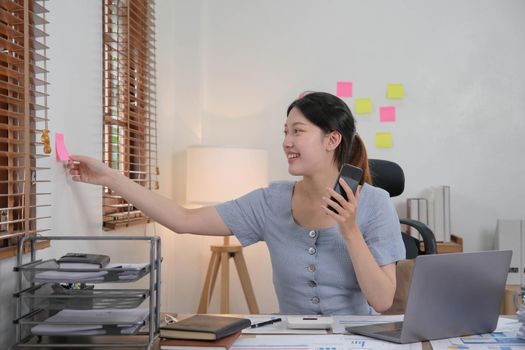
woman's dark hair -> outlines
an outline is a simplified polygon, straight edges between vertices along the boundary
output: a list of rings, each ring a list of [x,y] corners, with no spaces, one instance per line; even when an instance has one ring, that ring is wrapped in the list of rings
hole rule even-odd
[[[331,94],[322,92],[310,92],[301,95],[298,99],[291,103],[287,110],[287,116],[294,107],[300,110],[303,115],[311,122],[320,128],[326,133],[337,131],[341,134],[342,138],[341,142],[335,151],[334,160],[339,169],[343,163],[348,163],[363,169],[363,177],[361,181],[361,185],[365,182],[372,184],[365,145],[362,140],[356,132],[355,121],[353,116],[349,108],[343,100]]]

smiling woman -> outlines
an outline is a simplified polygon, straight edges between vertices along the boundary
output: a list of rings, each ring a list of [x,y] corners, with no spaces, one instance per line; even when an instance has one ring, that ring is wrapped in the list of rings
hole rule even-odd
[[[72,155],[73,162],[68,164],[73,180],[106,186],[123,198],[132,203],[153,219],[176,232],[206,235],[228,236],[234,234],[244,247],[263,240],[268,246],[274,271],[274,285],[282,314],[368,314],[374,311],[382,312],[391,306],[396,286],[395,275],[395,262],[406,257],[400,233],[399,219],[387,192],[365,182],[369,180],[366,151],[360,137],[356,135],[355,124],[351,111],[341,99],[327,93],[309,93],[295,101],[288,107],[283,148],[288,161],[290,174],[302,176],[301,181],[273,182],[269,187],[256,190],[237,199],[212,206],[195,209],[186,209],[170,200],[148,190],[114,170],[91,158]],[[348,201],[332,189],[341,163],[350,163],[365,170],[365,178],[355,196],[344,181],[339,182],[348,195]]]

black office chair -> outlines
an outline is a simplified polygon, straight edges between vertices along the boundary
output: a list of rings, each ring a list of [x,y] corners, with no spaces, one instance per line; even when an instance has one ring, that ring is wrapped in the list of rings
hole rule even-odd
[[[372,182],[374,186],[384,189],[393,197],[403,194],[405,181],[404,173],[401,167],[396,163],[390,161],[378,159],[369,159],[369,167],[371,172]],[[424,245],[424,250],[421,249],[420,240],[403,232],[401,233],[406,249],[406,259],[415,259],[418,255],[429,254],[437,254],[437,246],[434,234],[429,227],[419,221],[408,219],[400,219],[400,223],[412,227],[421,235]]]

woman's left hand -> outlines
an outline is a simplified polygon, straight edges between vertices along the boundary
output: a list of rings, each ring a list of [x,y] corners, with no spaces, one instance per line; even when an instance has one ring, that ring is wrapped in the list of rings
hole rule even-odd
[[[340,194],[335,191],[331,188],[327,188],[328,196],[322,198],[326,204],[322,207],[327,215],[331,216],[339,224],[341,232],[346,238],[350,238],[353,234],[360,234],[360,231],[357,225],[356,219],[357,207],[357,201],[360,192],[361,186],[358,187],[355,195],[342,177],[339,180],[340,185],[346,193],[348,198],[348,201]],[[335,211],[330,210],[328,206],[332,207]]]

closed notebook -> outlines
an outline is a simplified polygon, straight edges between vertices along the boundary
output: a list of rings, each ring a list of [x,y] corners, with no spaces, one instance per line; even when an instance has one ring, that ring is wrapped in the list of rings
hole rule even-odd
[[[237,332],[221,339],[213,341],[197,340],[186,340],[174,339],[162,340],[160,343],[160,349],[163,350],[216,350],[228,350],[240,336],[241,332]]]
[[[182,339],[205,340],[215,340],[223,338],[250,326],[252,322],[248,319],[231,317],[203,315],[198,314],[182,320],[178,322],[165,325],[160,327],[160,336],[166,338]]]

